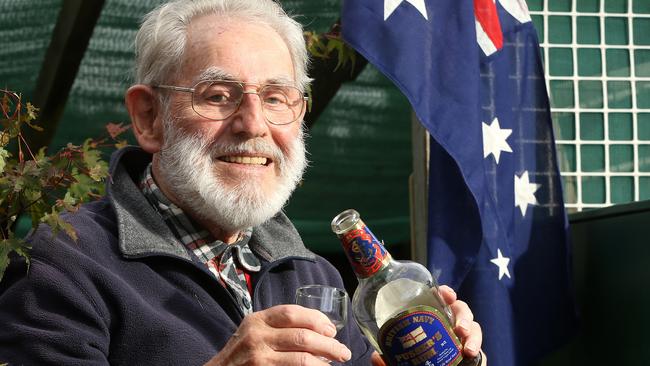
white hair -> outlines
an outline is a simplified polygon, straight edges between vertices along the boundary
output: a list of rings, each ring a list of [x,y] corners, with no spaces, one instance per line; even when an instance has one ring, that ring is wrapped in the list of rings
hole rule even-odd
[[[176,0],[159,6],[145,16],[142,24],[135,38],[136,63],[135,68],[135,82],[143,84],[159,84],[167,82],[179,72],[177,65],[181,65],[186,47],[188,26],[195,17],[210,14],[215,14],[224,18],[230,18],[267,25],[278,33],[287,45],[293,62],[296,85],[304,91],[311,80],[307,74],[309,59],[301,24],[293,19],[273,0]]]
[[[223,229],[234,232],[262,224],[280,211],[300,181],[307,165],[304,137],[305,133],[303,125],[297,138],[293,139],[289,145],[281,148],[263,139],[242,140],[232,143],[215,143],[199,133],[188,133],[174,126],[175,120],[167,114],[163,120],[166,135],[164,145],[160,152],[160,175],[173,189],[177,198],[181,200],[192,213],[205,220],[217,223]],[[214,173],[214,161],[217,156],[227,153],[235,154],[245,152],[262,152],[272,157],[279,170],[276,183],[269,192],[255,180],[244,180],[233,182],[226,177]]]

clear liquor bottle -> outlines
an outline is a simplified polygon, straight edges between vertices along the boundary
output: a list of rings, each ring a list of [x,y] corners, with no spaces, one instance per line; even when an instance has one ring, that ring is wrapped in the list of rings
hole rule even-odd
[[[452,330],[453,314],[438,293],[436,282],[425,267],[415,262],[393,260],[382,244],[362,221],[357,211],[350,209],[339,214],[332,221],[332,229],[341,241],[348,259],[354,270],[359,282],[352,300],[352,310],[356,321],[365,335],[390,366],[472,366],[480,364],[480,356],[473,359],[462,358],[462,345]]]

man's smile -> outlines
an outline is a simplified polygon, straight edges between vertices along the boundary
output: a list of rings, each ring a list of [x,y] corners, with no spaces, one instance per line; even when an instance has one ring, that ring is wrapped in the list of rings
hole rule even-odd
[[[217,158],[220,160],[225,162],[232,163],[251,165],[262,165],[266,166],[271,163],[271,159],[265,157],[259,156],[249,156],[233,155],[228,156],[224,156]]]

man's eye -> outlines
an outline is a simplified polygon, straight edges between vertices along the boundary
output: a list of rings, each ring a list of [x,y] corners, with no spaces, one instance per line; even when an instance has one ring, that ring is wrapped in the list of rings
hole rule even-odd
[[[211,103],[227,103],[231,100],[228,94],[221,92],[217,92],[219,93],[207,93],[203,99]]]
[[[277,95],[275,96],[269,96],[265,97],[264,101],[266,104],[270,104],[274,105],[281,104],[285,103],[286,99],[287,98],[282,98],[282,96]]]
[[[287,98],[286,94],[281,92],[282,91],[272,91],[270,92],[264,93],[263,98],[264,103],[268,105],[286,105],[287,103]]]

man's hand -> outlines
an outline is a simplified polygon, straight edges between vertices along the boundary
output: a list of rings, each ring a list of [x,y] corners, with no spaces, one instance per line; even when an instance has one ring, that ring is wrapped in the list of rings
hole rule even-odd
[[[451,288],[443,284],[439,288],[439,294],[449,306],[454,316],[455,320],[454,331],[461,341],[463,345],[463,355],[470,359],[476,357],[480,352],[482,356],[481,366],[487,366],[487,361],[486,355],[481,351],[482,337],[482,331],[480,325],[474,321],[473,313],[465,301],[458,300],[455,291]]]
[[[319,311],[302,307],[297,305],[278,305],[265,310],[253,313],[245,317],[240,326],[222,350],[204,366],[273,365],[299,366],[316,365],[328,365],[326,361],[319,359],[320,356],[333,361],[345,362],[351,358],[351,352],[347,347],[333,338],[336,333],[335,327],[327,317]]]
[[[455,319],[454,331],[463,344],[463,348],[462,352],[464,356],[470,359],[476,357],[480,351],[482,355],[481,366],[487,366],[487,360],[485,354],[480,350],[482,342],[482,331],[480,325],[474,321],[473,314],[466,303],[457,299],[456,293],[448,286],[443,285],[439,287],[439,293],[443,299],[450,307]],[[385,363],[379,354],[376,351],[372,356],[371,360],[373,366],[385,366]]]

